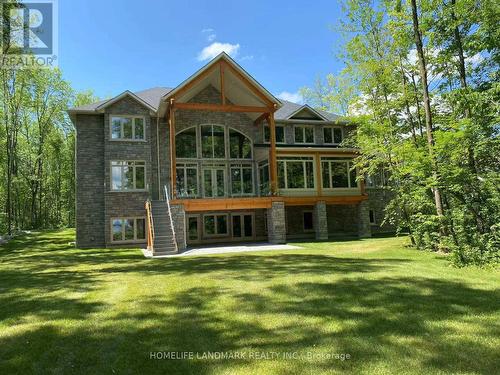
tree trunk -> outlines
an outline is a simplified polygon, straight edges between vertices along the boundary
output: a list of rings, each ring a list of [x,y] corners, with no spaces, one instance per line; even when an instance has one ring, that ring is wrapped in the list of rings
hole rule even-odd
[[[439,218],[442,219],[444,215],[441,193],[438,184],[439,179],[437,163],[434,153],[433,122],[429,94],[428,84],[426,63],[423,49],[423,45],[419,27],[418,14],[417,9],[416,0],[411,0],[413,27],[414,35],[418,58],[422,86],[424,110],[425,110],[425,118],[427,138],[429,153],[433,167],[432,175],[437,185],[433,189],[436,211]],[[442,221],[439,226],[442,227]]]

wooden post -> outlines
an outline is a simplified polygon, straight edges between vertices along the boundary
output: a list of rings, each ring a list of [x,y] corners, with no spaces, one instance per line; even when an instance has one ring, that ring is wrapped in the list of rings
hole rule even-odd
[[[270,175],[271,187],[271,191],[272,195],[277,195],[277,168],[276,145],[276,131],[274,117],[274,112],[270,112],[268,116],[268,121],[270,133],[270,138],[269,161]]]
[[[170,149],[171,171],[171,190],[172,198],[175,199],[176,195],[176,156],[175,133],[175,118],[174,99],[171,99],[169,109],[169,121]]]
[[[321,171],[321,161],[319,153],[315,153],[316,174],[317,192],[318,196],[322,196],[322,190]]]

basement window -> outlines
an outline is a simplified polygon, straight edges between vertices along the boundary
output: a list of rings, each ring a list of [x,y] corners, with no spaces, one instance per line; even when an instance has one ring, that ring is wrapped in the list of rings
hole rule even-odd
[[[227,213],[222,215],[204,215],[203,219],[204,223],[204,233],[206,237],[224,236],[228,235],[228,217]]]
[[[311,211],[304,211],[303,214],[303,228],[304,232],[311,232],[314,230],[313,219],[313,212]]]
[[[140,241],[145,240],[146,236],[146,229],[145,218],[115,218],[111,220],[111,238],[112,242],[127,242]]]
[[[369,210],[369,218],[370,224],[375,225],[376,223],[375,219],[375,215],[374,210]]]

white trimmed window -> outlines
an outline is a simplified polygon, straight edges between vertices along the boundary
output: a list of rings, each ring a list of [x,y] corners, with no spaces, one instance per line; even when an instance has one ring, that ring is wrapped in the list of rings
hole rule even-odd
[[[308,125],[295,125],[294,128],[294,142],[296,143],[309,144],[313,144],[314,142],[314,126]]]
[[[347,188],[357,188],[358,184],[356,180],[356,170],[352,168],[352,161],[328,157],[321,157],[322,186],[324,189]]]
[[[285,135],[284,126],[276,125],[275,124],[276,139],[276,143],[279,144],[284,144],[285,142]],[[264,125],[264,143],[270,143],[270,130],[268,125]]]
[[[223,214],[221,215],[204,215],[203,217],[204,233],[206,237],[226,236],[229,233],[228,228],[228,214]]]
[[[253,168],[251,164],[233,164],[230,166],[231,192],[232,196],[248,196],[253,194]]]
[[[315,189],[314,166],[314,162],[313,157],[282,157],[278,159],[278,185],[280,189]]]
[[[141,140],[145,140],[145,121],[144,117],[140,116],[119,116],[111,115],[110,118],[110,131],[112,140],[133,140],[137,141]]]
[[[111,190],[116,191],[143,191],[146,189],[145,178],[145,161],[111,161]]]
[[[112,242],[128,242],[141,241],[145,240],[146,236],[146,225],[145,218],[113,218],[111,221],[111,238]]]
[[[177,195],[179,198],[194,197],[198,197],[198,168],[197,164],[177,164],[176,169],[176,183]]]
[[[327,126],[323,128],[324,136],[324,143],[326,144],[330,144],[337,145],[341,143],[343,139],[343,135],[342,128],[340,127],[331,126]]]

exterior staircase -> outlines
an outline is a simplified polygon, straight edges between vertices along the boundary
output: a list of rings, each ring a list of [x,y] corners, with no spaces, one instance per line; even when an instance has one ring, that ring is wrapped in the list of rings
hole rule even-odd
[[[177,254],[178,250],[175,233],[168,197],[166,200],[158,200],[146,202],[146,207],[149,227],[148,240],[148,250],[151,251],[153,256]]]

